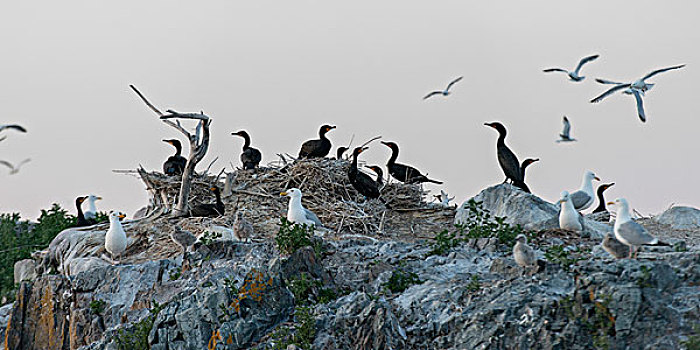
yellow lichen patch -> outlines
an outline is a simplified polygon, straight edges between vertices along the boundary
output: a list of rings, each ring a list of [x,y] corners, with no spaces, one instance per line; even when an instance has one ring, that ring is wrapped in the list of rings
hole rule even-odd
[[[258,302],[262,300],[264,293],[269,285],[271,286],[273,282],[272,276],[266,281],[266,275],[256,269],[252,269],[246,276],[243,284],[238,290],[238,294],[229,305],[236,313],[240,312],[240,302],[245,299],[251,299]]]
[[[229,345],[233,343],[233,340],[232,335],[229,335],[227,339],[226,343],[229,344]]]
[[[217,342],[218,340],[222,340],[222,338],[219,330],[215,330],[217,331],[212,331],[212,335],[208,343],[208,350],[215,350],[216,348]]]

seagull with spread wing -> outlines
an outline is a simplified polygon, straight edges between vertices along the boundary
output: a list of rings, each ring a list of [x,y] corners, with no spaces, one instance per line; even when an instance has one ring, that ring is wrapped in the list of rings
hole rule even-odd
[[[435,91],[431,92],[424,97],[423,100],[425,100],[435,95],[437,95],[441,94],[444,96],[448,96],[450,93],[450,89],[453,85],[461,80],[462,80],[463,76],[460,76],[449,83],[444,91]]]
[[[17,174],[22,166],[30,161],[32,159],[27,158],[16,165],[14,165],[9,162],[4,160],[0,160],[0,164],[1,164],[9,168],[10,170],[9,175]]]
[[[562,72],[567,74],[570,80],[575,82],[579,82],[585,79],[585,76],[578,75],[583,65],[596,59],[600,56],[596,54],[596,55],[587,56],[580,60],[577,67],[574,71],[568,71],[564,69],[560,68],[551,68],[545,69],[542,71],[546,73],[553,72]]]
[[[638,116],[642,122],[646,122],[646,117],[644,109],[642,96],[644,96],[645,92],[651,89],[655,84],[646,82],[646,80],[660,73],[672,70],[683,68],[686,65],[679,65],[660,69],[654,71],[631,83],[624,83],[603,79],[596,79],[597,82],[601,84],[612,85],[616,85],[589,101],[592,103],[598,103],[607,97],[618,91],[622,90],[622,93],[629,95],[633,95],[635,97]]]

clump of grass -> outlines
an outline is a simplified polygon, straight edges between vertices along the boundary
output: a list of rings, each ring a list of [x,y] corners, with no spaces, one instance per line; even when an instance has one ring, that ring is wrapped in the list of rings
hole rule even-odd
[[[285,350],[290,345],[294,345],[302,349],[311,349],[316,336],[316,329],[315,320],[310,307],[297,306],[295,309],[294,322],[293,326],[283,325],[274,332],[271,336],[274,342],[273,350]]]
[[[467,285],[467,290],[471,292],[476,292],[480,290],[481,288],[481,283],[480,279],[478,275],[473,275],[470,281]]]
[[[564,245],[553,245],[547,249],[544,255],[547,260],[553,263],[560,265],[562,269],[568,272],[576,262],[583,259],[581,256],[577,257],[572,254],[566,249]]]
[[[92,313],[96,315],[100,315],[103,313],[106,306],[106,302],[103,300],[97,299],[95,299],[90,302],[89,306]]]
[[[214,232],[206,231],[200,236],[199,241],[204,245],[209,245],[211,244],[222,237],[222,234],[218,232]]]

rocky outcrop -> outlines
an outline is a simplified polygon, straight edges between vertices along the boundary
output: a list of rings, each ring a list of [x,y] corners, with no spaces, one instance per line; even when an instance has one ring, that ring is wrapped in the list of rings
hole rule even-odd
[[[36,262],[32,259],[24,259],[17,261],[14,265],[14,283],[18,284],[23,281],[29,281],[33,280],[36,276],[35,266]]]
[[[688,230],[696,230],[700,229],[700,210],[695,208],[683,206],[675,206],[665,211],[659,216],[655,217],[655,221],[661,224],[668,225],[675,229]]]

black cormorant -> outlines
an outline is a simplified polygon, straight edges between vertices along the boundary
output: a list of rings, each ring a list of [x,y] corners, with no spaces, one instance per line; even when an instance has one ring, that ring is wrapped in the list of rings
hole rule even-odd
[[[357,165],[357,161],[358,155],[368,148],[365,147],[358,147],[353,150],[352,157],[352,162],[348,172],[348,178],[353,187],[361,194],[369,198],[378,198],[380,194],[378,184],[370,176],[358,170]]]
[[[219,187],[214,186],[209,189],[213,191],[216,197],[216,203],[199,204],[192,208],[189,212],[189,217],[217,217],[225,214],[225,206],[221,199]]]
[[[532,159],[534,158],[529,158],[525,160],[524,160],[521,165],[521,171],[523,180],[524,182],[525,176],[525,172],[527,167],[533,163],[539,161],[539,159],[538,158]]]
[[[599,203],[599,204],[596,209],[593,210],[592,213],[605,212],[607,211],[606,204],[604,197],[604,191],[607,191],[606,190],[614,185],[614,183],[609,183],[611,184],[603,184],[598,187],[597,191],[597,195]]]
[[[177,175],[181,175],[184,171],[187,161],[185,157],[181,156],[182,147],[180,141],[175,139],[162,140],[175,147],[176,151],[175,155],[169,157],[163,165],[163,170],[164,174],[171,176]]]
[[[343,159],[342,157],[345,151],[346,151],[350,148],[346,147],[341,147],[343,146],[339,147],[338,146],[336,159],[339,160]]]
[[[244,138],[244,144],[242,149],[243,151],[240,156],[240,159],[243,164],[244,169],[252,169],[256,168],[259,164],[262,158],[261,152],[257,149],[250,146],[250,138],[247,132],[243,130],[231,134],[234,135],[239,136]]]
[[[387,163],[387,167],[391,176],[400,181],[406,183],[417,183],[430,182],[438,184],[442,184],[442,182],[430,179],[411,166],[400,164],[395,162],[398,156],[399,150],[398,145],[393,142],[385,142],[381,142],[392,150],[392,154]]]
[[[82,196],[76,198],[75,203],[77,211],[77,222],[75,226],[73,227],[81,227],[88,226],[96,224],[96,220],[92,219],[86,219],[84,215],[83,211],[81,207],[83,203],[88,197],[89,196]]]
[[[523,175],[521,168],[520,163],[514,153],[506,146],[504,141],[507,133],[506,129],[500,122],[484,123],[484,125],[497,129],[499,136],[497,142],[497,155],[499,163],[507,178],[512,180],[514,185],[520,188],[524,191],[530,193],[530,190],[524,182]]]
[[[376,184],[377,182],[378,187],[379,187],[383,186],[384,182],[383,181],[383,172],[380,166],[374,165],[372,166],[365,166],[375,172],[377,175]]]
[[[326,136],[326,133],[331,130],[336,128],[335,126],[323,125],[319,131],[319,139],[305,141],[302,145],[298,158],[310,158],[325,157],[330,152],[331,148],[331,143]]]

